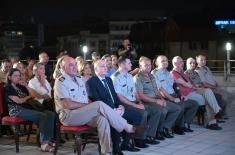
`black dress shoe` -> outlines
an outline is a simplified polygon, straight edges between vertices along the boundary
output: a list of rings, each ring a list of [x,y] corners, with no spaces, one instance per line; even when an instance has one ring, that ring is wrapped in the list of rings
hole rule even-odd
[[[161,132],[157,132],[156,137],[154,137],[158,140],[165,140],[165,139]]]
[[[145,143],[153,145],[159,144],[160,142],[155,140],[155,139],[151,137],[148,137],[145,139]]]
[[[207,129],[216,130],[221,130],[223,128],[217,125],[219,124],[214,123],[216,124],[211,124],[206,126]]]
[[[120,150],[113,150],[113,155],[124,155],[124,153]]]
[[[189,128],[185,127],[183,129],[184,132],[193,132],[193,130]]]
[[[141,150],[129,144],[127,145],[121,145],[121,150],[124,151],[137,152]]]
[[[162,133],[165,138],[173,138],[174,136],[170,134],[168,129],[164,128]]]
[[[174,129],[174,133],[180,135],[185,135],[184,131],[181,127],[177,127]]]
[[[135,146],[139,148],[146,148],[150,146],[148,145],[143,141],[145,140],[135,140]]]

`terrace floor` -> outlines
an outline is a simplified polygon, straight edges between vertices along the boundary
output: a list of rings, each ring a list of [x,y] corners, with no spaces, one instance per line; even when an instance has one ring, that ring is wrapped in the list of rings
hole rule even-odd
[[[229,118],[225,123],[221,123],[223,130],[218,131],[214,131],[206,129],[196,124],[192,124],[193,133],[188,133],[182,136],[177,135],[172,139],[166,139],[165,141],[161,141],[161,143],[157,145],[151,145],[149,148],[143,149],[139,152],[134,153],[128,152],[124,152],[125,155],[186,155],[194,155],[198,154],[203,155],[235,155],[235,102],[231,103],[231,108],[229,108]],[[48,155],[52,153],[45,153],[41,152],[39,148],[36,145],[35,138],[31,138],[30,142],[25,142],[25,138],[23,137],[20,143],[20,153],[17,155],[39,155],[43,154]],[[15,147],[13,138],[7,137],[0,137],[0,155],[15,155]],[[66,142],[63,146],[59,148],[58,154],[63,155],[70,155],[74,154],[72,147],[73,143],[72,139]],[[98,151],[97,145],[93,144],[88,144],[85,149],[82,153],[84,155],[98,155]]]

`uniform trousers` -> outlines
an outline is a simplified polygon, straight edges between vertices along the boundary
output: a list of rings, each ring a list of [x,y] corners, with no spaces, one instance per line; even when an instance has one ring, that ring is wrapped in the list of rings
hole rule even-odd
[[[61,122],[65,125],[77,126],[78,125],[83,125],[87,124],[94,127],[97,127],[98,134],[99,140],[101,147],[101,153],[106,153],[112,151],[111,145],[110,126],[112,126],[116,131],[121,132],[129,125],[126,120],[119,115],[119,114],[104,103],[100,101],[96,101],[86,105],[80,108],[73,110],[70,111],[66,118]]]
[[[171,102],[167,101],[166,106],[164,107],[157,104],[154,104],[155,108],[156,106],[159,114],[160,113],[161,114],[158,126],[157,127],[157,132],[162,132],[164,127],[165,128],[170,129],[174,124],[177,118],[182,111],[181,107]]]
[[[182,101],[178,102],[180,103],[174,103],[177,105],[181,107],[182,108],[181,112],[178,117],[175,124],[178,126],[183,127],[184,127],[184,123],[190,123],[188,124],[192,123],[193,119],[196,114],[197,110],[199,106],[196,101],[189,99],[188,100]],[[177,95],[175,94],[170,94],[173,96],[177,97]]]

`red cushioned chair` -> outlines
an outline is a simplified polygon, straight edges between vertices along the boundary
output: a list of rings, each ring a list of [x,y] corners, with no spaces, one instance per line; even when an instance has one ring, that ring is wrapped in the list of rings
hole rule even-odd
[[[97,143],[99,144],[99,142],[96,131],[96,128],[91,127],[87,125],[75,126],[69,126],[61,125],[57,118],[57,134],[55,150],[54,155],[57,153],[60,139],[60,134],[62,133],[67,134],[71,134],[75,135],[74,153],[77,153],[77,155],[81,155],[82,150],[84,150],[87,143]],[[97,146],[99,146],[99,153],[100,151],[100,145]],[[83,145],[83,149],[82,147]]]
[[[20,152],[19,151],[19,137],[23,135],[28,135],[27,140],[29,139],[29,134],[30,134],[32,130],[31,131],[32,126],[32,122],[28,121],[18,117],[15,117],[7,116],[6,108],[4,104],[4,88],[3,83],[0,83],[0,115],[1,125],[8,125],[12,127],[13,127],[14,131],[15,142],[16,148],[16,153]],[[30,125],[29,129],[23,132],[20,130],[20,126],[23,125],[28,125],[28,124]]]

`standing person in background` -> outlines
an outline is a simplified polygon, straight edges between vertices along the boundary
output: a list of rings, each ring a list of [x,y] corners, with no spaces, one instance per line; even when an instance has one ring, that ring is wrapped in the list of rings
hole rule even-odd
[[[118,55],[120,56],[124,56],[130,59],[132,64],[132,71],[131,69],[130,74],[134,75],[133,76],[138,73],[139,69],[138,66],[138,62],[134,60],[137,59],[137,55],[136,50],[133,46],[128,38],[127,38],[123,40],[123,43],[118,50]]]

